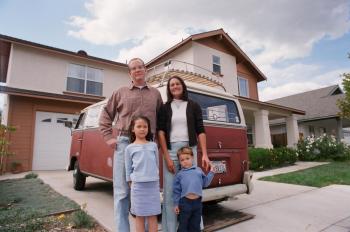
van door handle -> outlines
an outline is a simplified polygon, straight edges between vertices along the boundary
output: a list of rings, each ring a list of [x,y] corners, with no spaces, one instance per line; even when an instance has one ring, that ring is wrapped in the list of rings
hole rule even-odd
[[[222,142],[220,141],[218,141],[217,144],[220,150],[222,147]]]
[[[76,139],[79,141],[83,141],[83,139]]]

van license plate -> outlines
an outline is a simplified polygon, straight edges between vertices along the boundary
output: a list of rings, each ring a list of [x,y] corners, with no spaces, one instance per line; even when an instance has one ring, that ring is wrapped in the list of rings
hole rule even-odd
[[[212,169],[214,169],[214,173],[225,173],[226,171],[226,162],[224,161],[212,161],[212,164],[214,168]]]

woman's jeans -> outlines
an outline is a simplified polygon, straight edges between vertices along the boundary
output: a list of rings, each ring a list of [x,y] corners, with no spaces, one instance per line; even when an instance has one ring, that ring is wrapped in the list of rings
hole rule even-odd
[[[173,183],[175,175],[168,171],[166,163],[163,158],[163,198],[162,221],[162,231],[167,232],[176,232],[177,222],[177,216],[174,211],[173,196]],[[188,142],[172,142],[171,145],[171,150],[168,150],[170,157],[174,162],[176,173],[180,169],[180,165],[177,156],[177,151],[184,146],[188,146]],[[197,164],[197,146],[192,147],[194,158],[194,164]]]

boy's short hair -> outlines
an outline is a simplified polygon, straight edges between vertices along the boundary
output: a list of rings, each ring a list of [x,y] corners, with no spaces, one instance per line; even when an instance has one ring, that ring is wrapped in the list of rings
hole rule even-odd
[[[177,156],[179,160],[181,154],[187,154],[192,156],[193,158],[193,153],[192,148],[191,148],[187,146],[180,148],[177,152]]]

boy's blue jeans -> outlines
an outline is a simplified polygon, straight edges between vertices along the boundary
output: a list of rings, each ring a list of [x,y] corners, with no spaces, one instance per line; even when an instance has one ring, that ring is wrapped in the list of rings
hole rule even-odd
[[[199,198],[192,200],[185,197],[184,197],[180,199],[179,204],[180,211],[179,218],[179,225],[178,232],[200,232],[200,227],[202,211],[202,200],[200,196]]]

